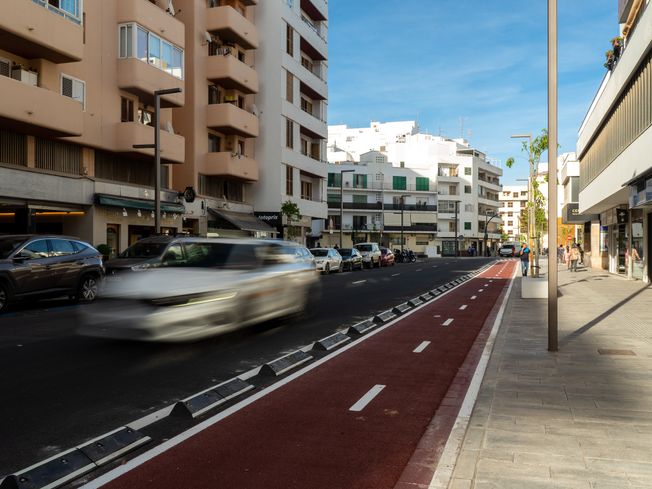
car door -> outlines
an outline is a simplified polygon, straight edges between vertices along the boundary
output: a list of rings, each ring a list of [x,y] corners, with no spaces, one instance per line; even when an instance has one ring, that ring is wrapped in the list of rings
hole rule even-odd
[[[15,292],[18,295],[26,294],[48,290],[53,287],[53,283],[50,270],[51,264],[50,251],[49,244],[47,239],[38,239],[30,242],[15,254],[13,258],[14,264],[12,271],[12,276],[14,280]]]
[[[57,288],[69,290],[74,290],[77,286],[77,280],[83,266],[83,260],[79,259],[78,253],[71,241],[63,239],[50,239],[50,256],[49,271],[51,275],[53,288]]]

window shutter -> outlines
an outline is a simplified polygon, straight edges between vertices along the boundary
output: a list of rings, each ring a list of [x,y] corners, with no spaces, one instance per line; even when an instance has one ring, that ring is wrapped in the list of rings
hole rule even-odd
[[[72,98],[73,98],[73,80],[69,78],[65,77],[62,77],[62,95]]]
[[[10,61],[5,59],[0,59],[0,75],[3,76],[10,77]]]

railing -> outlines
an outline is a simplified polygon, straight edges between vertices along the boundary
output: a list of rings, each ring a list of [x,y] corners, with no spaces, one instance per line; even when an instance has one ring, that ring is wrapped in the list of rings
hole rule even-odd
[[[49,10],[54,13],[63,17],[77,24],[81,25],[82,20],[79,14],[75,14],[66,10],[62,9],[51,4],[46,0],[31,0],[35,3],[40,6]],[[77,0],[74,3],[76,10],[80,11],[79,5],[79,1]]]
[[[400,204],[387,203],[383,204],[379,202],[375,203],[366,203],[344,202],[343,208],[349,210],[375,210],[396,211],[400,211],[402,207]],[[437,205],[417,204],[405,204],[402,210],[406,212],[411,211],[422,211],[437,212]],[[340,201],[331,201],[327,203],[329,209],[340,209]]]
[[[315,32],[322,40],[327,41],[326,35],[322,34],[322,33],[320,28],[314,24],[314,22],[303,14],[301,14],[301,18],[303,22]]]
[[[416,192],[428,192],[437,193],[437,184],[431,183],[426,190],[421,185],[417,186],[416,184],[406,184],[405,188],[393,188],[393,184],[389,182],[383,184],[375,181],[368,183],[366,187],[361,185],[353,185],[345,181],[344,184],[344,189],[380,190],[384,190],[388,191],[397,192],[411,191]],[[339,189],[340,187],[339,182],[328,182],[328,188],[335,189]],[[339,173],[335,174],[339,176]]]

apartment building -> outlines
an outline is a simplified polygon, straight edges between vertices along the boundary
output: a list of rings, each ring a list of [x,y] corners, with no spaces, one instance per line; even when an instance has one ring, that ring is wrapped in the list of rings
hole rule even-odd
[[[255,18],[261,42],[256,54],[256,70],[261,80],[261,86],[255,101],[260,120],[260,132],[255,141],[255,152],[259,157],[259,180],[252,183],[253,195],[252,202],[258,216],[282,231],[288,226],[280,212],[282,204],[287,201],[296,203],[302,216],[300,222],[292,224],[300,229],[299,241],[312,245],[320,238],[328,212],[326,200],[326,177],[328,172],[326,158],[328,88],[327,83],[328,61],[328,9],[326,0],[288,0],[266,1],[257,4]]]
[[[330,163],[337,163],[344,154],[355,157],[362,148],[383,153],[396,167],[418,171],[437,185],[437,233],[433,245],[438,246],[442,255],[454,255],[456,248],[466,250],[473,245],[479,253],[485,253],[487,248],[494,251],[500,241],[499,194],[502,190],[500,179],[503,170],[490,163],[484,153],[470,146],[467,140],[457,140],[421,133],[415,121],[405,121],[400,123],[383,123],[373,122],[369,128],[350,128],[341,125],[329,127],[328,157]]]
[[[648,236],[652,225],[652,92],[652,9],[647,0],[619,0],[618,5],[620,31],[624,39],[624,47],[615,65],[607,72],[580,128],[577,149],[580,164],[579,187],[579,213],[584,215],[599,214],[599,226],[592,226],[590,261],[592,266],[628,277],[649,282],[652,269],[648,264],[652,243]]]
[[[116,253],[153,230],[154,190],[153,149],[136,149],[133,145],[153,143],[155,123],[161,125],[162,187],[162,228],[170,233],[183,230],[185,209],[171,185],[170,168],[185,162],[185,141],[172,124],[172,112],[185,103],[185,92],[162,97],[160,120],[154,120],[154,91],[161,88],[185,88],[185,26],[172,15],[169,1],[127,0],[86,1],[78,0],[4,0],[0,26],[0,90],[3,95],[0,107],[0,233],[43,232],[77,235],[95,244],[108,243]]]
[[[499,196],[500,204],[499,212],[502,223],[503,234],[506,235],[508,241],[521,241],[527,234],[527,230],[523,228],[521,216],[523,212],[527,212],[528,192],[528,185],[517,185],[509,186],[505,185]]]

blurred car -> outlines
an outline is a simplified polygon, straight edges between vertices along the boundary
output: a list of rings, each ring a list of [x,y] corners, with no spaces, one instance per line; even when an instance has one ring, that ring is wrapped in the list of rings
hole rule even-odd
[[[328,274],[333,271],[342,272],[342,257],[336,249],[332,248],[313,248],[309,250],[315,258],[316,269],[326,274]]]
[[[394,266],[395,264],[395,257],[393,252],[389,249],[384,247],[380,247],[381,255],[381,266]]]
[[[119,273],[127,271],[140,271],[161,266],[165,256],[171,257],[173,254],[183,260],[183,250],[182,243],[191,241],[198,238],[178,237],[162,235],[142,239],[131,245],[116,257],[106,261],[105,266],[106,274],[110,277]]]
[[[342,264],[343,270],[350,270],[352,271],[356,269],[361,270],[363,269],[363,259],[361,253],[357,249],[353,248],[344,248],[337,250],[342,258]]]
[[[516,252],[515,245],[511,244],[503,244],[499,249],[498,253],[500,257],[511,257],[516,256]]]
[[[300,313],[308,309],[312,301],[319,300],[319,278],[312,264],[297,258],[295,244],[277,241],[195,238],[181,244],[184,257],[180,260],[173,256],[165,256],[160,266],[141,273],[121,274],[107,284],[98,302],[80,312],[82,325],[79,331],[82,335],[97,337],[149,341],[175,342],[192,341],[276,318]]]
[[[382,255],[378,243],[359,243],[354,246],[362,255],[364,267],[365,266],[369,268],[375,267],[380,268],[381,264],[381,259]]]
[[[6,309],[9,303],[14,301],[67,295],[71,298],[86,302],[92,301],[96,298],[103,271],[102,256],[93,246],[73,237],[36,235],[0,235],[0,312]]]

